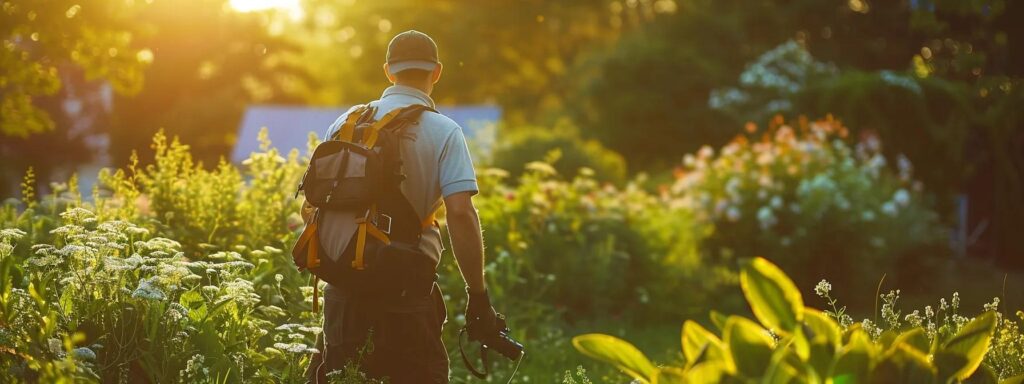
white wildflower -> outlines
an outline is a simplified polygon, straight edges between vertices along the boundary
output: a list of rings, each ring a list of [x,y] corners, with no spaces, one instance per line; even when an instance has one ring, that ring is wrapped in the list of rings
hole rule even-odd
[[[828,296],[832,288],[831,284],[826,280],[822,279],[815,287],[815,292],[818,296],[823,297]]]
[[[164,300],[166,297],[165,293],[157,287],[152,284],[151,280],[141,280],[137,288],[132,294],[133,297],[151,300]]]

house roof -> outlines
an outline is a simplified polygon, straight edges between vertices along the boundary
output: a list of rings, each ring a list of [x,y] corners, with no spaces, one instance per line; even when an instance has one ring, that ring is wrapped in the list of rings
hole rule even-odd
[[[312,132],[321,137],[338,117],[349,109],[349,107],[337,107],[331,108],[276,105],[253,105],[246,109],[231,156],[231,162],[239,163],[259,148],[258,133],[262,127],[267,127],[269,137],[274,147],[287,154],[293,148],[305,151],[307,147],[308,133]],[[501,116],[501,108],[485,105],[437,107],[438,111],[458,123],[467,138],[472,140],[488,126],[497,122]]]

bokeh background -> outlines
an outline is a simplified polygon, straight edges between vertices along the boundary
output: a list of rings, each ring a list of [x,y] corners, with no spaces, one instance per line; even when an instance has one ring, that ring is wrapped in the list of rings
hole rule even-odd
[[[748,312],[737,290],[736,261],[762,255],[782,266],[809,298],[817,281],[827,279],[858,320],[878,313],[878,293],[900,288],[905,302],[918,308],[956,290],[971,309],[998,297],[1013,309],[1024,301],[1024,49],[1024,2],[1007,0],[596,0],[580,1],[228,0],[7,0],[0,3],[0,196],[5,198],[0,224],[25,233],[6,235],[11,291],[52,279],[51,302],[91,306],[98,292],[64,299],[65,278],[39,273],[38,244],[75,245],[67,230],[102,231],[95,223],[116,220],[134,223],[141,237],[167,237],[178,243],[139,248],[181,256],[180,263],[242,261],[252,266],[213,277],[191,263],[196,282],[160,280],[161,270],[132,272],[116,282],[135,294],[147,280],[164,301],[190,309],[202,299],[186,293],[210,288],[246,305],[209,327],[315,327],[316,317],[303,312],[310,298],[307,277],[292,270],[285,255],[297,231],[292,185],[301,171],[311,132],[322,135],[337,109],[375,99],[387,84],[381,68],[388,40],[398,32],[416,28],[437,40],[445,72],[433,98],[465,124],[481,179],[480,208],[488,249],[489,277],[500,311],[507,312],[516,335],[539,352],[524,363],[525,378],[546,383],[583,364],[595,381],[614,380],[615,372],[584,362],[567,343],[570,335],[595,330],[628,336],[666,362],[675,358],[680,320],[713,310]],[[235,380],[293,381],[305,350],[288,352],[288,332],[271,332],[245,345],[187,330],[158,370],[137,355],[94,353],[91,369],[102,381],[143,377],[154,382],[187,381],[201,366]],[[68,313],[39,309],[38,318],[54,315],[58,326],[33,333],[38,344],[57,339],[87,348],[122,325],[115,317],[84,326]],[[460,320],[461,284],[448,254],[441,280],[450,295],[449,348]],[[149,309],[145,295],[128,294],[103,305]],[[123,348],[152,352],[153,335]],[[92,264],[54,261],[70,272]],[[468,374],[454,363],[456,381]],[[292,341],[311,345],[311,333]],[[252,302],[230,295],[255,294]]]

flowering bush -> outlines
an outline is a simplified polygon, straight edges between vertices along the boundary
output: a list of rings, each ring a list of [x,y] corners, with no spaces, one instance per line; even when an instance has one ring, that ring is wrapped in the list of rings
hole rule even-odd
[[[249,382],[299,382],[319,327],[319,318],[309,311],[313,293],[306,276],[297,271],[285,251],[301,222],[289,185],[294,185],[302,170],[296,152],[283,159],[263,136],[262,147],[239,169],[224,162],[210,171],[192,162],[188,147],[158,134],[154,140],[155,162],[143,169],[134,162],[127,169],[101,173],[102,188],[96,189],[90,202],[82,200],[75,181],[54,186],[52,195],[37,199],[29,179],[23,186],[21,210],[8,203],[0,210],[0,261],[0,351],[0,372],[25,380],[51,381],[60,377],[109,382]]]
[[[787,125],[778,117],[768,129],[759,133],[751,123],[747,127],[748,133],[736,138],[717,153],[709,146],[685,157],[683,166],[677,170],[675,183],[663,191],[663,199],[693,211],[696,219],[714,228],[702,247],[713,260],[731,264],[734,258],[762,255],[777,262],[798,277],[826,276],[843,284],[866,284],[849,278],[861,277],[869,281],[877,281],[881,270],[889,270],[904,257],[928,251],[942,236],[936,216],[922,200],[920,184],[912,179],[913,169],[909,161],[899,158],[895,172],[889,168],[878,141],[869,137],[854,146],[847,143],[847,129],[833,119],[810,123],[802,119],[797,126]],[[809,285],[814,281],[798,281]]]
[[[26,232],[7,228],[0,237],[0,322],[5,358],[0,360],[0,372],[27,380],[51,381],[61,377],[87,381],[126,382],[141,380],[152,382],[221,382],[230,378],[270,382],[297,381],[301,374],[300,362],[307,359],[314,335],[319,331],[310,312],[284,310],[289,307],[281,289],[282,275],[275,276],[276,285],[257,287],[254,282],[271,258],[281,256],[281,250],[265,246],[262,255],[243,258],[239,252],[214,252],[201,262],[186,257],[179,242],[151,234],[149,230],[124,221],[103,221],[90,211],[76,206],[61,213],[62,225],[51,230],[52,241],[33,244],[29,256],[16,265],[15,244]]]

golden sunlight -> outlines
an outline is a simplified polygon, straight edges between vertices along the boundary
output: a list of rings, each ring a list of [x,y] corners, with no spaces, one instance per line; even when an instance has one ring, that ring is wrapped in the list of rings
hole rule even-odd
[[[230,0],[230,6],[234,9],[241,12],[246,12],[259,11],[271,9],[276,9],[287,12],[294,17],[299,17],[302,13],[302,8],[300,4],[300,0]]]

